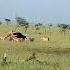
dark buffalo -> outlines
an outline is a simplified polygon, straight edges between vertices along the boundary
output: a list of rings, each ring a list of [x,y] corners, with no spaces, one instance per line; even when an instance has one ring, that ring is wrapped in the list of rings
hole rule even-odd
[[[20,32],[17,32],[13,33],[14,36],[18,38],[20,38],[27,39],[27,38],[24,34],[23,36]]]

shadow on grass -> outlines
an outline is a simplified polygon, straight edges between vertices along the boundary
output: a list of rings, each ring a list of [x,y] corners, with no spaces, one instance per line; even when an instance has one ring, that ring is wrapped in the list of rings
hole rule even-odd
[[[51,54],[69,54],[70,52],[70,48],[54,48],[48,47],[47,49],[45,48],[32,48],[26,47],[28,48],[23,48],[27,51],[34,52],[42,53]]]

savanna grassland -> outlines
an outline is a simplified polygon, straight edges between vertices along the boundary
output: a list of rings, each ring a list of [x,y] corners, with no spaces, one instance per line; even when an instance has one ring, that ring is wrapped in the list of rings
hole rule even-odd
[[[45,27],[41,27],[38,31],[37,29],[36,31],[34,27],[30,27],[30,29],[29,27],[26,33],[25,33],[27,37],[33,37],[36,39],[32,42],[31,42],[28,40],[26,40],[22,42],[11,41],[5,40],[0,40],[0,70],[70,70],[70,30],[67,30],[64,36],[63,33],[59,32],[59,28],[55,27],[52,27],[49,31],[47,27],[43,28]],[[2,25],[4,24],[0,25],[0,36],[2,37],[8,34],[11,30],[15,29],[16,26],[12,25]],[[7,55],[7,64],[2,64],[3,58],[3,54],[6,53]],[[28,61],[25,60],[28,59],[31,55],[32,57],[32,55],[35,51],[36,56],[35,54],[37,60],[33,59]],[[24,30],[26,30],[22,27],[20,27],[15,30],[18,31],[22,33],[23,34],[24,34]],[[41,38],[45,36],[48,36],[50,40],[48,41],[43,41]],[[45,31],[46,28],[46,33]]]

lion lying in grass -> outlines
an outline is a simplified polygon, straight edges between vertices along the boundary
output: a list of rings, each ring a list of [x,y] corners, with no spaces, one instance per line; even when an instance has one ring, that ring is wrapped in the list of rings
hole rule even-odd
[[[49,41],[49,37],[44,37],[40,39],[43,41]]]

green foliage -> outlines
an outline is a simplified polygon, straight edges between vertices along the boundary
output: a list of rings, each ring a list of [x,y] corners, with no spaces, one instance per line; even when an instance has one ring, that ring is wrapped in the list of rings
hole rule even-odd
[[[0,26],[2,24],[1,20],[0,22]]]
[[[29,24],[26,20],[26,19],[20,17],[16,17],[16,19],[18,27],[20,26],[24,26],[25,28],[25,33],[27,30],[28,27],[29,29]]]
[[[35,26],[36,30],[40,30],[38,29],[43,25],[40,23],[39,23],[35,24]]]
[[[64,36],[67,28],[68,30],[69,25],[65,24],[58,24],[57,27],[61,28],[60,31],[61,32],[65,33],[64,34]]]
[[[21,26],[26,26],[26,28],[29,24],[26,20],[26,19],[19,17],[14,18],[16,19],[18,25]]]
[[[48,24],[49,28],[50,27],[54,26],[52,24]]]
[[[10,19],[5,19],[6,23],[8,24],[12,21]]]
[[[70,25],[64,24],[58,24],[57,26],[61,28],[65,29]]]

